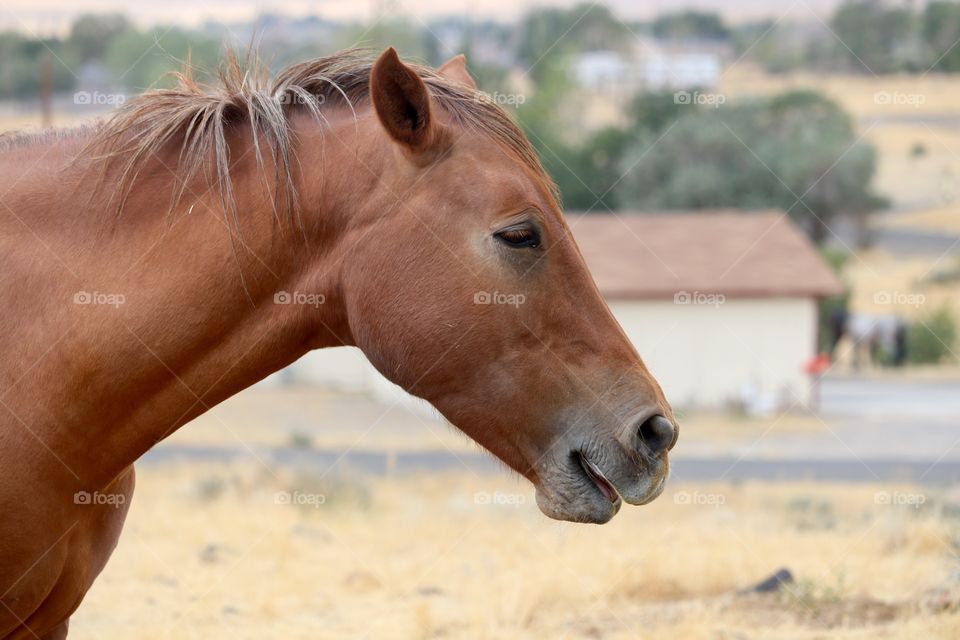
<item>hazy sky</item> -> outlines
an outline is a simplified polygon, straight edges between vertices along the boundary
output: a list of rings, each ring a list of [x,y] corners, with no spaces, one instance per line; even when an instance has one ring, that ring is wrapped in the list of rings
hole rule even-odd
[[[0,28],[29,29],[45,34],[62,31],[77,14],[85,12],[122,12],[141,24],[170,23],[197,24],[209,18],[228,22],[253,19],[258,13],[269,12],[302,15],[312,14],[332,19],[368,19],[378,6],[396,7],[403,12],[429,18],[452,15],[511,20],[531,8],[539,6],[571,6],[583,0],[282,0],[271,2],[260,0],[162,0],[158,2],[139,0],[0,0]],[[730,21],[766,16],[777,18],[785,14],[799,18],[813,18],[814,13],[825,19],[838,0],[602,0],[605,4],[625,19],[642,19],[666,11],[674,11],[684,8],[700,8],[720,12]]]

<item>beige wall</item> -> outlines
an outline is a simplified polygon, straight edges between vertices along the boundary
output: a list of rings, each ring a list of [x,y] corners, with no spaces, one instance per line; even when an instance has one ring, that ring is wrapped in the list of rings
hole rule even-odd
[[[817,321],[815,299],[772,298],[768,299],[730,299],[718,304],[675,304],[671,301],[630,302],[611,301],[611,307],[629,337],[675,407],[721,406],[742,396],[749,389],[753,404],[758,408],[762,404],[791,405],[798,399],[805,403],[809,397],[809,380],[803,372],[803,365],[815,355]]]
[[[816,324],[816,307],[814,299],[746,299],[726,300],[721,304],[675,304],[671,301],[612,301],[611,308],[653,374],[660,382],[672,404],[677,408],[720,407],[750,391],[751,404],[757,409],[808,400],[809,381],[802,371],[803,365],[814,355]],[[357,349],[342,347],[312,352],[279,375],[280,379],[347,390],[368,392],[385,401],[403,403],[422,412],[424,403],[410,398],[400,389],[380,376]]]

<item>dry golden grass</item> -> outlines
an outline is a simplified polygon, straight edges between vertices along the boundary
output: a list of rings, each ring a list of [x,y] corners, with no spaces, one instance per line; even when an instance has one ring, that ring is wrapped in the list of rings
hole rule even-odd
[[[444,475],[344,481],[288,471],[276,474],[261,467],[148,467],[139,473],[137,495],[119,548],[72,623],[73,638],[187,639],[196,638],[640,638],[956,638],[960,632],[960,615],[954,610],[934,611],[924,604],[931,589],[949,585],[957,567],[958,497],[926,492],[920,508],[877,501],[878,488],[807,485],[672,486],[655,504],[640,508],[625,507],[614,521],[602,527],[552,522],[536,511],[530,486],[505,476]],[[799,581],[785,594],[743,597],[732,593],[783,566],[790,567]],[[305,503],[322,494],[321,506],[276,504],[275,492],[295,492]],[[912,489],[882,495],[909,496]]]
[[[955,113],[960,95],[960,78],[952,74],[905,74],[874,76],[866,74],[829,74],[809,72],[799,72],[784,74],[769,74],[751,63],[742,62],[724,71],[719,89],[730,96],[764,96],[795,89],[814,89],[830,96],[856,117],[888,117],[894,115],[906,116]],[[920,96],[911,101],[905,96]]]
[[[864,130],[865,138],[875,145],[878,151],[878,163],[874,184],[879,192],[886,197],[898,208],[948,210],[953,210],[960,195],[960,137],[954,125],[944,126],[921,123],[880,123]],[[949,231],[957,227],[953,225],[946,227],[930,228],[937,231]],[[923,148],[923,155],[913,156],[913,148]],[[889,214],[878,218],[877,222],[885,223]],[[899,214],[892,214],[889,219],[894,221]]]
[[[904,317],[911,318],[944,306],[952,310],[955,317],[960,318],[960,281],[936,283],[930,278],[941,269],[960,268],[960,263],[957,258],[931,256],[927,257],[907,258],[891,255],[880,250],[861,250],[847,260],[844,270],[844,279],[850,286],[850,307],[855,311],[867,313],[895,313]]]
[[[960,203],[951,202],[951,203],[916,211],[912,211],[893,214],[884,217],[883,222],[886,226],[912,228],[935,232],[945,232],[960,235]]]

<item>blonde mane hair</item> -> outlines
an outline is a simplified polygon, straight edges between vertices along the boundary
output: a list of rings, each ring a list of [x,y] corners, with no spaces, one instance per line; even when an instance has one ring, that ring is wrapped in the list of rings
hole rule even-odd
[[[271,78],[260,62],[240,61],[236,55],[229,52],[219,70],[219,83],[208,85],[195,81],[189,63],[182,72],[172,74],[176,82],[176,88],[150,90],[131,99],[97,130],[89,146],[96,156],[120,163],[117,209],[120,213],[141,170],[149,159],[165,149],[180,147],[177,167],[179,182],[172,196],[171,209],[181,201],[189,183],[212,161],[212,177],[224,205],[224,213],[237,214],[230,172],[229,129],[239,122],[249,123],[257,165],[265,168],[265,151],[272,156],[278,193],[274,193],[274,209],[281,195],[288,214],[296,212],[297,196],[292,173],[293,147],[289,117],[296,109],[310,114],[322,123],[324,105],[342,105],[352,109],[368,102],[370,74],[374,59],[368,50],[350,50],[293,65]],[[541,164],[536,152],[506,111],[483,94],[443,78],[434,70],[423,65],[407,64],[424,80],[437,106],[447,112],[458,125],[492,139],[533,171],[556,197],[558,191]]]

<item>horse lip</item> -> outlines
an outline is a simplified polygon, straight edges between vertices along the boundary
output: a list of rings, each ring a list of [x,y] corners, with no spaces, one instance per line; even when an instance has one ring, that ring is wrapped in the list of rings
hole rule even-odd
[[[642,506],[648,504],[653,501],[662,494],[664,488],[666,483],[666,475],[664,475],[657,484],[644,498],[637,506]]]
[[[619,494],[613,485],[603,474],[600,469],[581,452],[578,452],[578,457],[582,468],[585,474],[608,500],[612,503],[617,504],[621,499]]]

